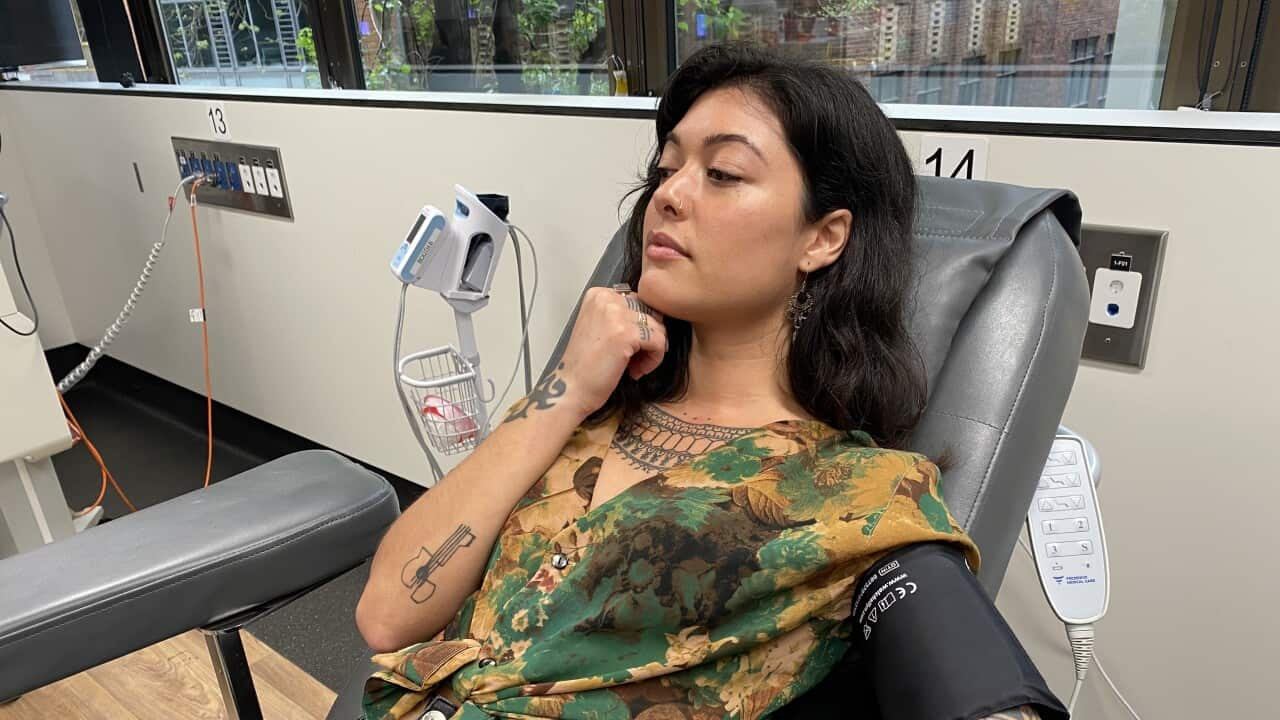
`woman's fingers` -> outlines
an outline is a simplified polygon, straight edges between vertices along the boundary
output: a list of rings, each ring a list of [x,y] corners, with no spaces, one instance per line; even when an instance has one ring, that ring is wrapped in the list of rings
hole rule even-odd
[[[631,358],[628,364],[628,371],[633,379],[638,379],[651,372],[661,364],[668,347],[668,340],[665,326],[659,312],[651,310],[643,315],[647,318],[641,322],[641,313],[636,314],[636,332],[639,339],[639,349]],[[647,333],[641,328],[642,324],[647,328]]]

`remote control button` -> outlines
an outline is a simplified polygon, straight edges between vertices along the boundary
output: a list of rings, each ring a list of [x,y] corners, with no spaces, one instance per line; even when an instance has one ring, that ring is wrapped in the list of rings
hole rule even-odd
[[[1090,540],[1061,543],[1049,543],[1045,545],[1047,557],[1063,557],[1085,555],[1093,554],[1093,545]]]
[[[1063,467],[1076,464],[1076,456],[1074,451],[1066,450],[1064,451],[1055,451],[1050,453],[1046,465],[1048,467]]]
[[[1070,510],[1082,510],[1084,507],[1084,495],[1073,495],[1071,496],[1060,496],[1040,498],[1037,503],[1038,509],[1042,512],[1054,512]]]
[[[1089,528],[1088,522],[1086,518],[1064,518],[1062,519],[1046,520],[1042,522],[1042,527],[1044,534],[1049,535],[1067,533],[1086,532]]]

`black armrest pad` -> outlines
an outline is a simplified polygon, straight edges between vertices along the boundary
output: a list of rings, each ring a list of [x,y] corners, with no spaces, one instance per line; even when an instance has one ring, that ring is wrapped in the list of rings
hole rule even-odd
[[[283,457],[236,476],[27,553],[0,561],[0,699],[11,697],[188,630],[199,627],[307,587],[360,563],[374,552],[383,533],[400,511],[394,491],[383,478],[330,451],[306,451]]]

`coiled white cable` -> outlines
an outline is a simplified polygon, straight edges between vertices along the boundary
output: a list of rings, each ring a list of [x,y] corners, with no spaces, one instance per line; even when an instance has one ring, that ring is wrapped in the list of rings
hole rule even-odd
[[[157,264],[160,255],[167,241],[167,230],[177,198],[186,184],[196,179],[198,175],[192,175],[182,179],[175,189],[164,222],[160,238],[153,246],[147,258],[140,276],[123,307],[113,323],[107,329],[99,342],[90,351],[85,359],[57,383],[57,390],[62,393],[66,393],[80,381],[93,367],[110,344],[114,341],[130,318]]]

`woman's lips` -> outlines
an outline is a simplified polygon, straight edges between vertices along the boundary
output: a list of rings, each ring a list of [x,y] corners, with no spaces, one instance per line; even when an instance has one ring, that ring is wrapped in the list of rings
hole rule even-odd
[[[687,258],[688,256],[683,247],[669,235],[660,231],[650,232],[646,246],[646,255],[653,259],[666,259]]]
[[[646,257],[653,260],[664,260],[687,259],[685,255],[674,249],[668,246],[654,244],[650,244],[646,249]]]

